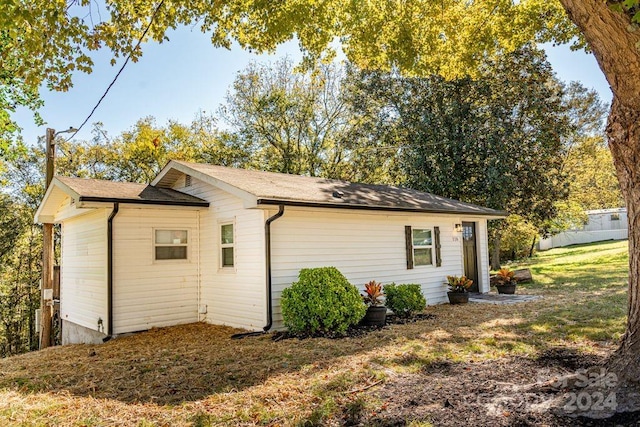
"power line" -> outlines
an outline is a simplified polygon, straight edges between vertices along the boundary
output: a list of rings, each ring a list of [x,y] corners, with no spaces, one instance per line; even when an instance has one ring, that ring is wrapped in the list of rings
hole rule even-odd
[[[66,141],[70,141],[86,124],[90,119],[106,96],[121,74],[128,63],[131,57],[132,53],[138,49],[141,43],[145,37],[151,26],[159,10],[163,5],[165,0],[161,0],[159,4],[156,7],[153,13],[147,26],[141,36],[132,50],[127,56],[123,64],[96,104],[93,108],[90,113],[82,123],[77,129]]]

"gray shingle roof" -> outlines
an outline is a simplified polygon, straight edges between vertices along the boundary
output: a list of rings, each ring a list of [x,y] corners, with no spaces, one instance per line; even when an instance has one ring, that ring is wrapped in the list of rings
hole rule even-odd
[[[313,177],[232,168],[213,165],[174,161],[174,162],[223,182],[255,196],[258,200],[258,204],[283,204],[297,206],[310,206],[340,208],[441,213],[450,213],[484,215],[501,217],[506,215],[503,212],[415,190],[384,185],[361,184],[344,181]],[[157,185],[163,185],[161,180]]]
[[[142,184],[126,182],[118,182],[103,180],[66,177],[57,176],[56,179],[79,195],[80,201],[135,203],[146,204],[172,205],[195,206],[209,206],[208,202],[199,198],[170,189],[155,187],[146,184]]]

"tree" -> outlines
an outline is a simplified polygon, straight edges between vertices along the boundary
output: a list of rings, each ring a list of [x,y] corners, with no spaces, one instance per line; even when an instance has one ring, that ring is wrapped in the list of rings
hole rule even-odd
[[[359,130],[358,121],[354,118],[353,105],[347,100],[352,85],[345,78],[345,70],[335,64],[319,64],[305,72],[296,72],[291,59],[285,58],[273,64],[251,64],[237,76],[223,106],[219,110],[220,117],[231,126],[232,134],[251,150],[251,167],[273,171],[367,182],[389,180],[383,155],[372,151],[367,138]]]
[[[0,25],[7,39],[1,47],[3,62],[11,64],[6,75],[0,77],[0,84],[13,87],[11,78],[26,86],[24,90],[37,92],[44,81],[63,90],[74,69],[90,70],[89,50],[105,45],[117,55],[132,54],[135,59],[142,52],[136,42],[148,28],[146,36],[163,41],[167,28],[198,21],[201,30],[210,33],[214,45],[229,47],[234,39],[244,48],[265,51],[296,36],[310,58],[319,56],[338,38],[348,59],[364,68],[394,68],[401,72],[425,75],[434,72],[448,77],[475,72],[482,61],[500,51],[511,51],[531,41],[571,42],[577,36],[579,45],[588,45],[610,85],[614,96],[607,127],[607,134],[621,188],[629,213],[629,242],[630,252],[629,297],[627,331],[612,366],[617,370],[622,383],[635,383],[640,376],[640,224],[640,110],[640,81],[637,77],[640,68],[638,0],[595,0],[449,1],[417,0],[409,2],[362,2],[291,0],[269,2],[254,0],[159,2],[144,0],[137,2],[114,0],[107,3],[109,20],[92,25],[88,18],[84,21],[76,16],[98,16],[91,9],[94,3],[84,0],[68,4],[62,1],[34,0],[26,6],[21,2],[0,2]],[[9,95],[9,102],[2,101],[1,111],[10,111],[13,100]]]
[[[94,138],[91,142],[57,141],[59,155],[56,161],[58,174],[90,178],[146,183],[152,181],[162,168],[172,159],[240,167],[247,165],[252,155],[249,148],[231,134],[219,131],[212,116],[200,114],[187,126],[170,120],[166,126],[158,126],[154,117],[148,117],[138,120],[132,128],[112,138],[104,131],[101,123],[94,126]]]
[[[602,137],[583,137],[571,149],[565,161],[564,167],[567,177],[569,196],[568,200],[581,207],[582,210],[613,208],[624,206],[624,202],[613,164],[612,156]]]
[[[400,181],[406,186],[520,215],[532,224],[541,225],[555,215],[554,201],[566,197],[561,169],[565,148],[564,141],[570,134],[569,120],[562,99],[562,86],[554,77],[543,53],[528,47],[489,62],[482,69],[483,73],[478,79],[464,78],[447,81],[441,77],[413,78],[377,73],[365,73],[361,92],[368,94],[374,107],[364,109],[378,125],[386,140],[398,148],[401,172]],[[495,224],[491,233],[495,239],[492,260],[495,269],[499,268],[500,241],[503,227]]]

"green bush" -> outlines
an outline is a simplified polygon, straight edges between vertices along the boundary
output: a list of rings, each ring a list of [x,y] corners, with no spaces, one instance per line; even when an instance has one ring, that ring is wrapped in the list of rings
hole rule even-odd
[[[416,284],[403,284],[397,285],[393,283],[384,286],[384,292],[386,296],[386,301],[385,305],[395,313],[398,317],[410,317],[416,312],[422,311],[426,306],[426,299],[422,293],[420,285]]]
[[[334,267],[323,267],[323,268],[301,269],[298,280],[283,291],[281,301],[282,314],[285,326],[294,334],[343,333],[352,325],[357,324],[364,316],[366,309],[358,289],[354,286]]]

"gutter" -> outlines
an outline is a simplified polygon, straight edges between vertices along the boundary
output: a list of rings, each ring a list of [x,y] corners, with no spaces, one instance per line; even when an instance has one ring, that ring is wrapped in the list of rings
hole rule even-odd
[[[230,337],[233,339],[241,339],[250,336],[255,336],[264,334],[270,330],[273,324],[272,284],[271,252],[271,224],[278,219],[283,216],[285,208],[284,204],[280,204],[278,212],[266,220],[265,225],[265,253],[266,275],[266,295],[267,317],[267,324],[263,327],[263,331],[259,332],[252,332],[235,334]]]
[[[108,317],[107,336],[103,338],[103,342],[107,342],[112,338],[113,330],[113,221],[119,210],[119,203],[114,201],[112,212],[108,218],[107,227],[107,307]]]
[[[78,198],[78,202],[99,202],[103,203],[128,204],[154,205],[173,206],[200,207],[209,207],[210,203],[204,200],[200,201],[196,200],[192,201],[180,200],[159,200],[137,199],[118,198],[108,197],[80,196]]]
[[[505,217],[509,214],[505,211],[490,210],[492,211],[476,211],[460,209],[450,209],[452,210],[443,209],[411,207],[378,206],[370,205],[332,203],[326,202],[313,202],[290,200],[266,199],[257,199],[257,205],[273,205],[297,207],[343,209],[359,210],[380,211],[407,213],[426,213],[437,214],[477,216],[501,218]]]

